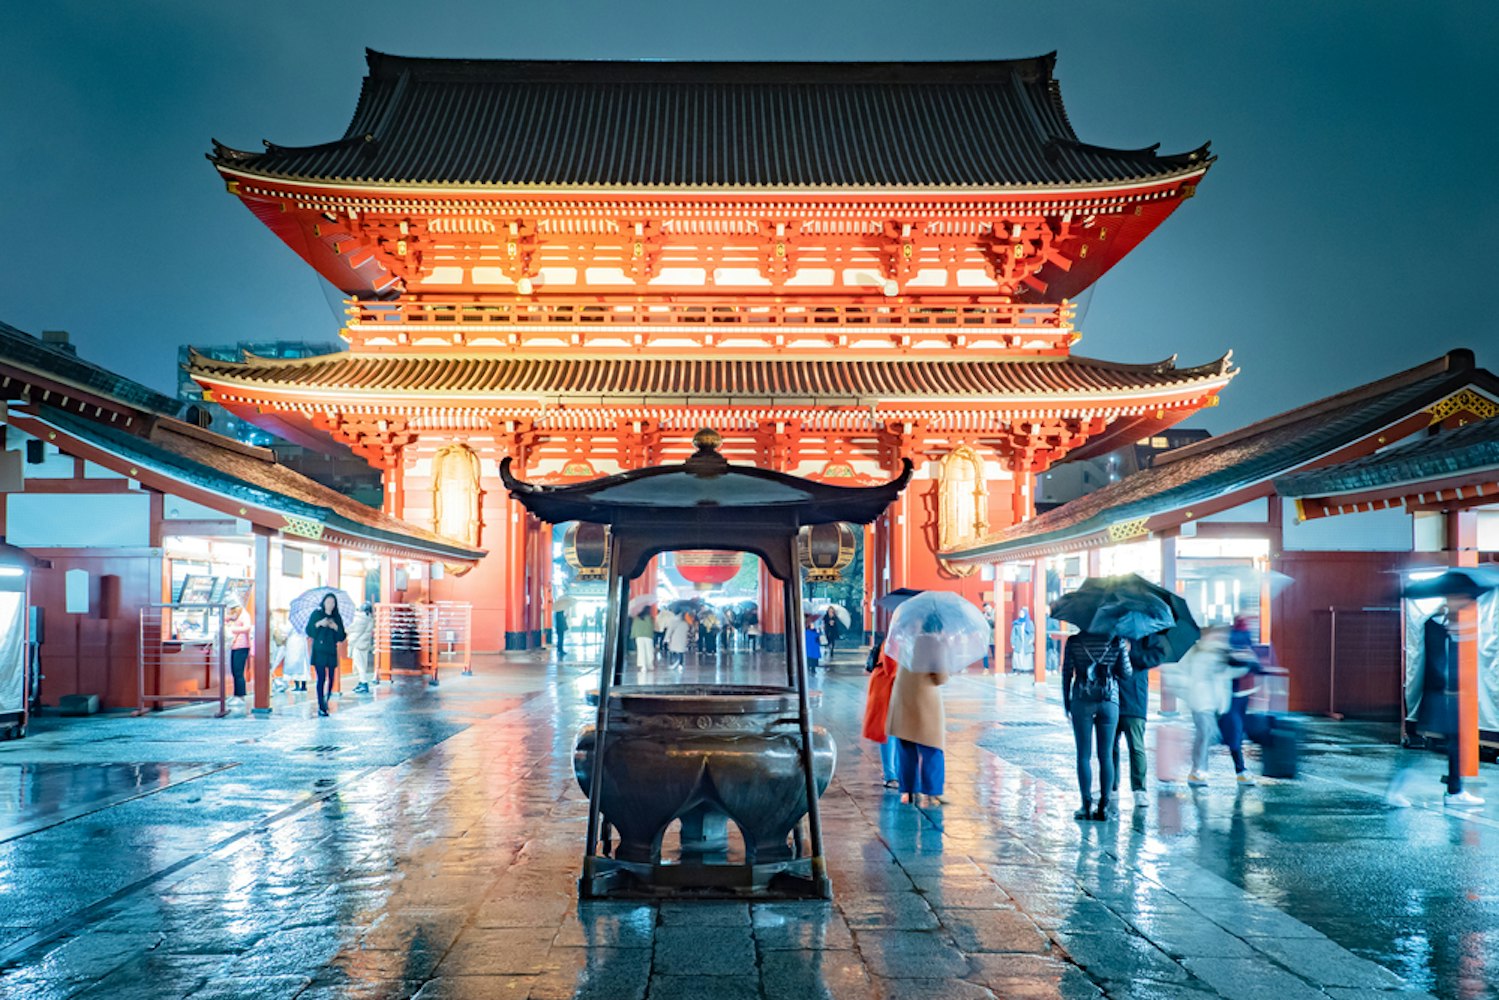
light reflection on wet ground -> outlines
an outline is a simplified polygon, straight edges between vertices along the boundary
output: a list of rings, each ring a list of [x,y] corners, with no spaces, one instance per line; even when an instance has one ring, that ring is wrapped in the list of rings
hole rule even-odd
[[[856,738],[865,676],[853,658],[824,679],[823,719],[840,741],[838,775],[822,803],[836,900],[831,904],[577,904],[574,899],[586,806],[570,774],[575,728],[588,717],[583,694],[594,682],[581,663],[558,668],[521,656],[432,690],[416,682],[374,699],[345,697],[327,721],[298,706],[268,719],[183,717],[85,720],[0,748],[0,765],[74,766],[79,790],[0,815],[51,815],[55,824],[0,845],[0,996],[33,997],[1368,997],[1489,995],[1499,952],[1499,858],[1483,821],[1463,821],[1427,808],[1392,814],[1377,805],[1389,753],[1318,751],[1309,779],[1240,791],[1225,781],[1199,794],[1160,795],[1116,824],[1076,824],[1069,732],[1028,684],[964,677],[949,687],[949,804],[933,810],[903,806],[880,785],[875,749]],[[184,764],[139,774],[136,797],[120,801],[132,767],[118,762],[194,760],[194,777],[141,796],[163,774],[178,782]],[[671,676],[753,680],[741,663]],[[57,824],[67,809],[91,802],[91,812]]]

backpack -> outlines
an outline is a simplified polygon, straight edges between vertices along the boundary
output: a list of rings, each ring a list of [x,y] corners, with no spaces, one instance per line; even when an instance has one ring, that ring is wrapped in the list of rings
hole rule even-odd
[[[1101,658],[1094,656],[1091,650],[1083,649],[1089,660],[1087,666],[1081,670],[1074,686],[1074,698],[1084,701],[1103,703],[1117,700],[1118,690],[1114,666],[1120,654],[1120,643],[1111,641]]]

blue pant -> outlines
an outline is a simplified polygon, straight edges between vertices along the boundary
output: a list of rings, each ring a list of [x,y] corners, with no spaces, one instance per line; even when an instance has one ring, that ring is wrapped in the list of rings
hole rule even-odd
[[[882,767],[883,781],[897,781],[899,777],[898,752],[897,740],[890,736],[884,743],[880,744],[880,755]]]
[[[900,739],[898,745],[899,786],[901,793],[924,794],[938,796],[943,794],[945,778],[944,750]]]

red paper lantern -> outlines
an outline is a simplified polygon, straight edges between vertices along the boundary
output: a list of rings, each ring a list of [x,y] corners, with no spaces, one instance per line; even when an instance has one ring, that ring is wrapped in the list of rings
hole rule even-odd
[[[744,553],[736,551],[708,550],[682,550],[675,553],[675,565],[679,574],[699,590],[710,590],[731,580],[740,571]]]

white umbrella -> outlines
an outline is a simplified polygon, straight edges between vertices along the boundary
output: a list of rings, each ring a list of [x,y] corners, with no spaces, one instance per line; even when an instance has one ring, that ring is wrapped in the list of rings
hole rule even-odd
[[[637,616],[645,609],[659,604],[658,598],[654,595],[638,595],[630,600],[628,606],[628,612],[631,617]]]
[[[552,605],[554,611],[565,611],[570,610],[577,604],[577,600],[572,597],[561,597],[553,600]]]
[[[993,630],[977,607],[958,595],[947,592],[927,591],[902,602],[893,614],[885,641],[885,650],[893,656],[900,668],[920,673],[950,673],[959,671],[987,655]]]

